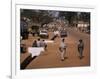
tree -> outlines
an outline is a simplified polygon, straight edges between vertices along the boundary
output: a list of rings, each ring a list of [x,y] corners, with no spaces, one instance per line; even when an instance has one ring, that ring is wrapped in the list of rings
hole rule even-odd
[[[60,17],[63,17],[64,16],[66,20],[70,21],[69,22],[69,26],[70,25],[72,24],[74,20],[76,20],[77,13],[75,12],[60,12]]]
[[[82,12],[81,15],[83,21],[91,23],[90,22],[90,12]]]
[[[40,23],[38,24],[48,23],[52,21],[53,19],[50,15],[48,10],[37,10],[25,9],[21,9],[21,17],[23,17],[24,16],[29,18],[33,20],[34,23]]]

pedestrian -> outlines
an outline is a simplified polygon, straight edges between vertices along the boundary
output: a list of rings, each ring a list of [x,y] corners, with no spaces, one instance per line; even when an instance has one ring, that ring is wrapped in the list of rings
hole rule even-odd
[[[42,40],[40,40],[40,47],[44,47],[44,41]]]
[[[84,44],[83,40],[81,39],[80,38],[78,46],[78,50],[80,57],[81,60],[83,57]]]
[[[41,47],[41,43],[40,45],[41,41],[40,43],[40,38],[38,38],[37,45],[37,47]]]
[[[47,49],[47,44],[44,39],[43,41],[45,52]]]
[[[20,49],[21,54],[22,53],[26,53],[27,49],[25,44],[21,44]]]
[[[64,54],[65,56],[66,51],[66,47],[67,47],[65,43],[65,39],[62,39],[61,43],[59,48],[61,56],[61,61],[64,61],[65,57]]]
[[[43,46],[46,51],[47,49],[47,42],[46,44],[45,40],[41,40],[40,43],[40,45],[42,48]]]
[[[32,47],[37,47],[37,41],[35,40],[32,45]]]

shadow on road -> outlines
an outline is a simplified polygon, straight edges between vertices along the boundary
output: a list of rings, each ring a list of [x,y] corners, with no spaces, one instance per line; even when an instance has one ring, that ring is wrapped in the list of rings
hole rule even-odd
[[[21,69],[25,69],[29,63],[32,63],[30,62],[38,56],[31,57],[31,55],[29,56],[21,63],[20,68]]]

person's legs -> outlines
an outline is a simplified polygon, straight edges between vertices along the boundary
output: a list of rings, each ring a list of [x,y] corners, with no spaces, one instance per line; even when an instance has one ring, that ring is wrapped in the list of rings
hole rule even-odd
[[[47,45],[44,46],[45,52],[47,49]]]
[[[81,57],[83,57],[83,48],[81,51]]]
[[[80,59],[82,59],[83,55],[83,51],[84,50],[80,49]]]
[[[64,50],[64,56],[65,60],[67,57],[65,56],[66,54],[66,47]]]
[[[61,53],[61,60],[64,61],[64,49]]]

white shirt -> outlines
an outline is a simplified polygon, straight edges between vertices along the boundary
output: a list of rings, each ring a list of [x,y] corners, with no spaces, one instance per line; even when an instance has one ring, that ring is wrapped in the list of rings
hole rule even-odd
[[[37,41],[37,47],[40,47],[40,41]]]
[[[61,48],[65,48],[66,46],[64,42],[61,42],[60,46]]]
[[[59,33],[59,31],[54,31],[54,35],[60,34]]]

